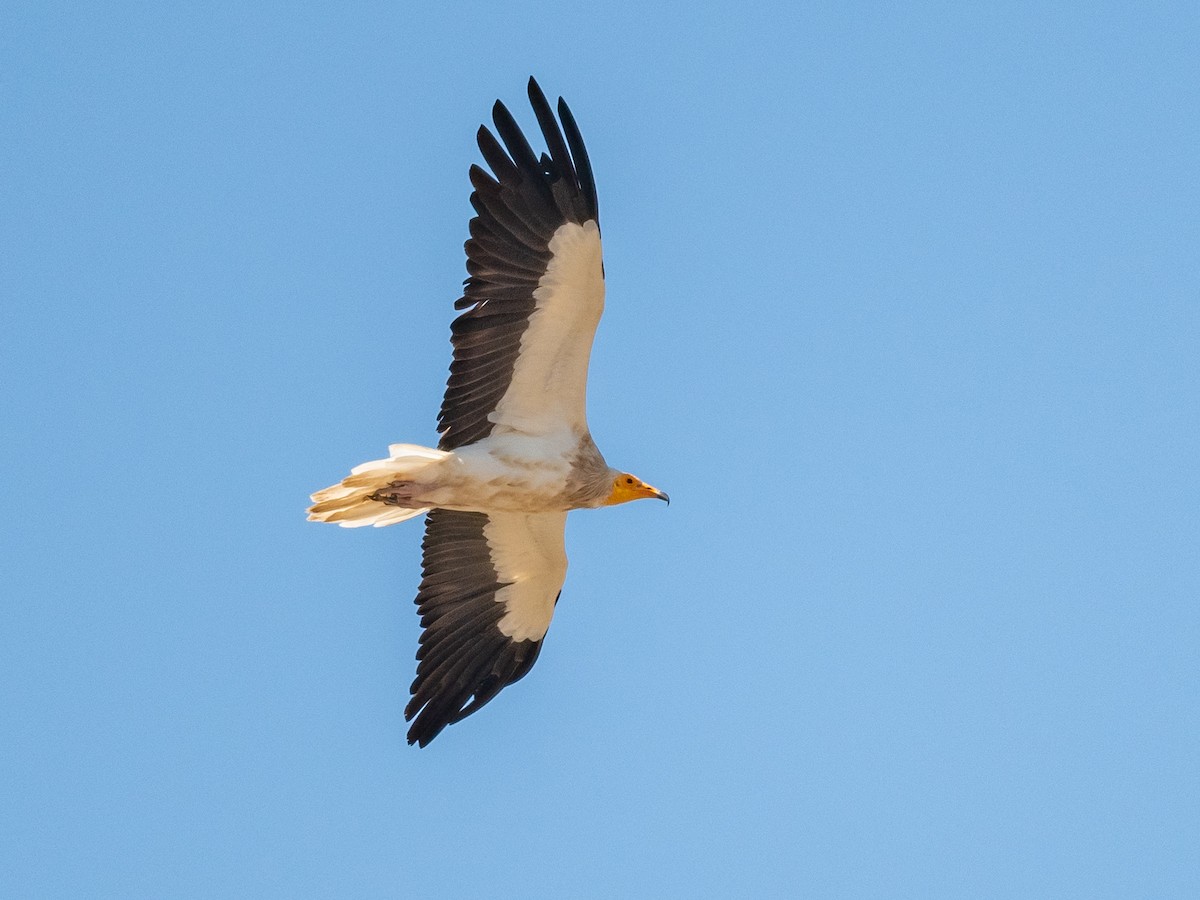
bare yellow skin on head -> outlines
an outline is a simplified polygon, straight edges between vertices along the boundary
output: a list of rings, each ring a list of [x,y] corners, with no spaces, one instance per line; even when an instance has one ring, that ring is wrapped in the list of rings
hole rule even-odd
[[[614,505],[639,499],[649,498],[660,499],[669,502],[669,496],[628,473],[621,473],[614,479],[611,493],[602,505]]]

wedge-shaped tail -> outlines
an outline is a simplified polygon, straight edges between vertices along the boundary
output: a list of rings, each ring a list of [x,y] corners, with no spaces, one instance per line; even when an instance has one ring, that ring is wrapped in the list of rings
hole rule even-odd
[[[389,458],[367,462],[353,468],[350,475],[337,484],[311,494],[313,504],[308,510],[308,520],[336,523],[344,527],[358,527],[369,525],[380,527],[400,522],[427,512],[428,508],[412,508],[385,503],[371,498],[378,492],[400,482],[414,480],[427,467],[450,455],[446,452],[416,445],[394,444],[389,447]]]

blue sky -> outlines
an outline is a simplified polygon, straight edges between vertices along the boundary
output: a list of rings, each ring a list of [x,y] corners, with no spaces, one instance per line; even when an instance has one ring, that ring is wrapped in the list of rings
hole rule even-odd
[[[8,513],[0,537],[0,755],[7,782],[0,814],[0,895],[19,897],[520,897],[1195,897],[1200,890],[1200,475],[1200,171],[1200,16],[1194,3],[694,4],[462,4],[453,12],[394,4],[14,4],[0,13],[0,464]],[[474,131],[499,96],[532,128],[523,88],[530,73],[573,105],[597,170],[610,297],[592,362],[590,424],[608,459],[670,492],[674,501],[574,514],[567,530],[571,570],[544,652],[529,677],[421,752],[404,745],[402,710],[414,669],[420,525],[352,532],[304,522],[307,495],[397,441],[429,443],[449,360],[448,323],[461,285]]]

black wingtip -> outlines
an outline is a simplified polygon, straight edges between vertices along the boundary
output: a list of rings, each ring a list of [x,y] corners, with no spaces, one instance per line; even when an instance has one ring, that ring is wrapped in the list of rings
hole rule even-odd
[[[597,193],[591,163],[577,123],[566,101],[560,97],[557,106],[559,116],[579,180],[580,187],[587,205],[589,217],[599,222]]]
[[[425,748],[445,727],[445,723],[431,728],[423,723],[417,721],[409,730],[406,737],[407,743],[411,746],[415,744],[418,748]]]
[[[543,91],[534,77],[531,75],[527,87],[527,94],[530,102],[535,110],[541,107],[550,108],[550,105]]]

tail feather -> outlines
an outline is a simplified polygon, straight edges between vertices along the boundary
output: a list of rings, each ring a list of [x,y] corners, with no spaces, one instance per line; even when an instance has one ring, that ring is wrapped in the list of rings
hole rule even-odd
[[[407,508],[386,507],[375,501],[366,501],[366,503],[357,507],[342,510],[329,514],[322,519],[310,515],[309,520],[326,521],[350,528],[371,525],[378,527],[392,524],[418,516],[428,511],[427,508],[405,509]]]
[[[372,522],[373,526],[377,528],[382,527],[400,522],[421,514],[428,512],[430,508],[423,508],[421,509],[396,509],[379,517]]]
[[[340,486],[345,489],[351,489],[370,486],[379,484],[382,477],[386,482],[396,479],[395,469],[380,467],[374,469],[354,472],[343,480]]]
[[[350,475],[341,482],[311,494],[314,504],[308,508],[308,520],[336,523],[344,527],[358,527],[369,525],[380,527],[409,519],[428,511],[428,507],[413,508],[401,507],[371,499],[373,494],[399,480],[412,479],[432,464],[450,455],[443,451],[407,444],[394,444],[389,447],[390,458],[367,462],[355,467]]]

